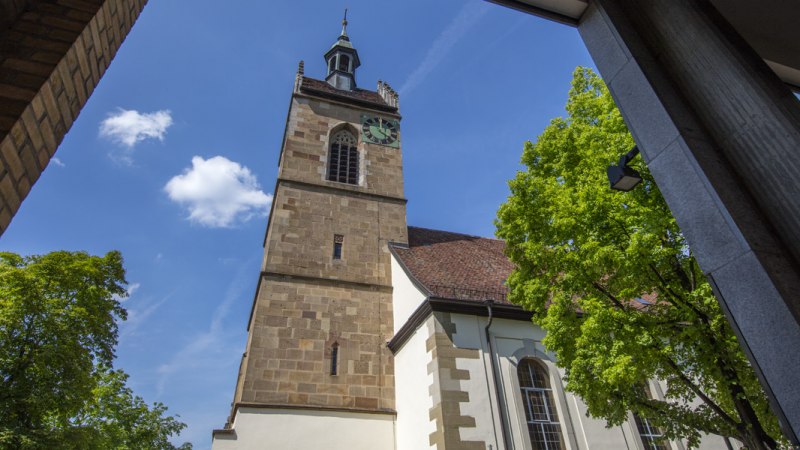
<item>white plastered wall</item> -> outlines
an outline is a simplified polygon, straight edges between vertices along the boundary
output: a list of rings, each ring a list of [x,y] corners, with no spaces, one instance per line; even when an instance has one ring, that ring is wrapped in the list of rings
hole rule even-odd
[[[495,319],[490,329],[501,386],[502,407],[507,411],[508,435],[510,441],[509,450],[531,450],[526,426],[523,401],[519,393],[519,384],[517,376],[517,364],[522,358],[529,357],[537,358],[547,366],[551,385],[554,389],[556,407],[568,450],[645,450],[632,417],[620,427],[606,428],[605,421],[588,418],[586,405],[576,396],[564,391],[561,379],[565,373],[555,365],[555,357],[546,351],[541,342],[545,334],[541,328],[527,321],[500,319]],[[494,428],[501,437],[500,421],[496,411],[495,387],[490,382],[492,376],[484,330],[488,318],[461,314],[451,314],[451,320],[456,326],[456,333],[453,337],[454,344],[461,348],[481,348],[481,363],[487,368],[482,372],[474,360],[457,360],[457,367],[470,370],[470,382],[461,385],[469,394],[470,402],[461,404],[462,414],[476,417],[475,429],[461,428],[462,439],[481,440]],[[723,450],[728,449],[720,436],[704,436],[699,450]],[[680,442],[670,442],[670,450],[686,450],[685,445]],[[653,390],[661,397],[663,388],[657,383],[652,383]],[[490,397],[493,403],[491,408],[484,406]],[[734,442],[734,448],[740,447]]]
[[[460,410],[462,415],[475,418],[476,427],[461,427],[459,433],[462,441],[481,441],[486,443],[486,449],[501,449],[502,432],[499,426],[500,421],[495,392],[491,383],[492,377],[490,360],[485,357],[488,353],[484,329],[488,319],[483,317],[457,314],[451,314],[451,319],[456,327],[456,332],[452,337],[454,345],[459,348],[479,349],[481,357],[477,359],[456,359],[456,365],[458,369],[469,371],[469,380],[463,380],[459,381],[461,390],[469,394],[469,401],[460,404]]]
[[[429,317],[427,321],[421,325],[395,355],[395,384],[397,417],[396,422],[397,450],[421,450],[433,448],[430,444],[429,436],[436,431],[436,423],[430,420],[429,412],[433,405],[433,399],[429,390],[433,383],[433,375],[428,373],[428,364],[431,360],[431,356],[426,347],[427,338],[432,334],[433,318]]]
[[[239,407],[233,425],[235,435],[216,435],[212,443],[212,450],[283,450],[306,449],[357,450],[394,450],[394,416],[387,414],[358,413],[339,411],[326,411]]]
[[[545,334],[542,329],[527,321],[503,319],[495,319],[490,330],[494,347],[502,397],[501,407],[507,410],[509,450],[527,450],[531,448],[526,428],[524,411],[516,371],[516,362],[525,357],[534,357],[544,361],[551,375],[551,383],[561,394],[556,396],[556,405],[568,450],[645,450],[632,417],[620,427],[606,428],[605,421],[588,418],[586,405],[577,397],[564,391],[561,381],[564,373],[555,366],[553,355],[546,352],[541,342]],[[459,381],[461,390],[469,394],[469,401],[460,403],[460,414],[476,418],[476,426],[459,428],[461,441],[484,441],[487,449],[498,450],[503,437],[488,348],[484,332],[488,318],[462,314],[451,314],[451,320],[456,326],[456,333],[451,337],[458,348],[479,349],[480,359],[457,359],[456,364],[458,369],[470,371],[469,381]],[[433,381],[426,368],[431,358],[425,346],[432,325],[430,316],[416,331],[395,356],[397,404],[397,450],[429,449],[429,434],[435,431],[435,423],[429,420],[428,412],[434,402],[428,390]],[[396,334],[426,297],[414,284],[393,256],[392,261],[394,328]],[[719,436],[705,436],[699,450],[727,450],[724,441]],[[685,450],[685,444],[673,441],[670,445],[671,450]],[[734,448],[741,447],[734,442]]]
[[[426,295],[421,292],[413,283],[394,256],[392,254],[391,263],[391,268],[393,292],[393,310],[394,332],[396,334],[407,321],[420,304],[426,299]]]
[[[637,449],[632,442],[636,437],[630,427],[605,428],[605,422],[585,417],[586,408],[578,398],[562,390],[560,378],[562,374],[554,364],[552,356],[546,353],[541,343],[544,333],[542,329],[526,321],[502,319],[495,319],[490,329],[494,350],[498,356],[496,361],[500,383],[502,402],[501,407],[507,411],[509,450],[526,450],[531,448],[527,432],[523,406],[516,374],[516,364],[522,357],[536,357],[546,364],[551,375],[551,384],[559,394],[555,396],[556,406],[568,450],[608,450]],[[454,344],[461,348],[481,348],[481,360],[457,360],[457,367],[470,370],[470,381],[461,385],[469,394],[470,402],[461,404],[461,413],[476,418],[476,428],[461,428],[461,439],[484,440],[489,445],[496,434],[498,442],[503,439],[491,369],[484,329],[488,318],[461,314],[451,314],[451,320],[456,326],[456,333],[453,337]],[[487,403],[491,397],[491,406]]]

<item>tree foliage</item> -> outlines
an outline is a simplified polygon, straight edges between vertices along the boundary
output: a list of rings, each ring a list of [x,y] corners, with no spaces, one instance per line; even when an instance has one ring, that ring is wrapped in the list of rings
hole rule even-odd
[[[661,428],[669,439],[686,439],[695,446],[703,432],[736,438],[752,449],[777,448],[783,439],[753,370],[749,364],[665,202],[641,158],[630,163],[644,178],[643,184],[628,193],[609,190],[605,169],[635,145],[602,80],[589,69],[576,68],[567,106],[568,117],[554,119],[534,143],[526,142],[521,162],[528,168],[510,181],[511,196],[498,212],[497,235],[507,241],[507,253],[516,266],[508,281],[511,300],[533,311],[534,321],[548,331],[544,343],[557,357],[557,364],[566,370],[566,388],[584,399],[592,416],[606,419],[609,425],[621,425],[632,411]],[[641,386],[654,378],[666,384],[664,400],[648,399]]]
[[[118,335],[117,319],[124,320],[127,315],[119,300],[126,295],[122,256],[113,251],[103,257],[91,256],[84,252],[61,252],[25,257],[10,253],[0,253],[0,425],[0,448],[29,449],[173,449],[166,439],[186,426],[172,417],[165,416],[166,408],[159,403],[151,407],[124,385],[128,375],[111,369]]]

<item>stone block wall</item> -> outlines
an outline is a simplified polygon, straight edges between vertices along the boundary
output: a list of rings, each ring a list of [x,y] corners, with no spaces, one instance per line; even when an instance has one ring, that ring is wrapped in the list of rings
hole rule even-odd
[[[385,343],[392,335],[391,290],[385,288],[314,279],[300,279],[263,276],[250,328],[247,352],[242,364],[244,369],[234,402],[246,404],[287,405],[344,409],[385,411],[394,409],[394,375],[392,357]],[[338,344],[337,375],[330,374],[333,343]]]
[[[390,254],[388,250],[388,241],[407,242],[407,228],[405,222],[405,203],[361,196],[353,192],[332,192],[327,189],[282,182],[277,187],[266,248],[264,267],[266,272],[344,280],[362,283],[372,283],[386,286],[390,284]],[[343,236],[341,260],[333,260],[334,234]]]
[[[290,108],[275,195],[266,238],[262,273],[251,319],[246,353],[243,358],[234,400],[234,413],[241,406],[280,408],[330,409],[375,412],[393,412],[395,391],[393,358],[386,344],[393,333],[390,241],[407,243],[406,202],[403,196],[402,162],[400,149],[360,142],[360,114],[374,114],[363,107],[295,93]],[[329,136],[343,127],[348,128],[357,136],[360,166],[358,184],[332,182],[326,179]],[[340,257],[334,259],[334,244],[338,238],[342,245]],[[334,347],[337,353],[336,374],[331,371]]]
[[[426,347],[431,356],[431,360],[428,364],[428,373],[433,374],[433,385],[429,388],[433,399],[433,406],[429,412],[429,418],[436,423],[436,431],[430,435],[430,445],[440,450],[483,450],[488,447],[484,441],[461,440],[461,428],[475,428],[476,418],[462,413],[460,404],[470,402],[469,393],[461,388],[461,383],[470,381],[470,371],[457,368],[457,359],[480,359],[479,349],[458,348],[453,342],[453,336],[456,332],[456,325],[452,322],[450,313],[434,312],[433,319],[428,324],[431,333],[426,343]]]
[[[17,14],[13,20],[6,16],[0,25],[0,234],[5,230],[32,186],[46,167],[57,148],[101,78],[144,6],[148,0],[0,0],[0,10]]]

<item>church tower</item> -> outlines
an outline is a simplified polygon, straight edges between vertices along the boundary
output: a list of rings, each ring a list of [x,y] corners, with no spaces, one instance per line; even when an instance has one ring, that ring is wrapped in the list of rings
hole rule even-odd
[[[327,72],[323,80],[306,77],[302,61],[296,75],[280,157],[278,178],[264,244],[265,253],[248,328],[249,335],[239,371],[232,411],[225,428],[214,432],[213,449],[288,448],[392,449],[394,445],[393,427],[395,402],[393,358],[385,343],[392,337],[392,297],[389,243],[407,243],[406,202],[404,198],[398,96],[389,86],[379,80],[376,92],[356,87],[356,70],[360,64],[358,53],[347,35],[345,15],[342,32],[324,56]]]

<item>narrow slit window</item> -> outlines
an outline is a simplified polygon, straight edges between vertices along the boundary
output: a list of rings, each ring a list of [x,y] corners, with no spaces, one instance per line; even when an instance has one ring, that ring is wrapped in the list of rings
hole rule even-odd
[[[335,342],[331,348],[331,362],[330,375],[338,375],[338,356],[339,344]]]
[[[343,235],[334,235],[333,260],[341,260],[342,258]]]
[[[327,179],[331,181],[353,184],[358,184],[358,177],[359,157],[357,147],[357,141],[354,135],[343,129],[332,136],[329,151],[328,172]]]

